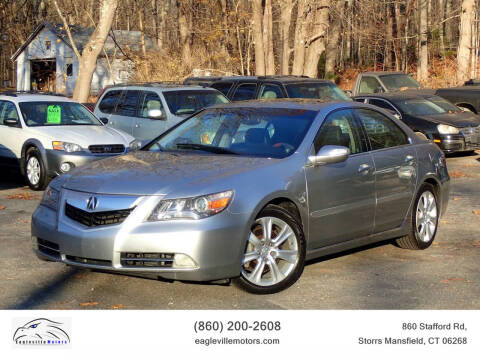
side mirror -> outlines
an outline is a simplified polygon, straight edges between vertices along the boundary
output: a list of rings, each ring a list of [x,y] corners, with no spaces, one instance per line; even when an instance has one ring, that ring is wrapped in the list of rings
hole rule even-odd
[[[12,118],[7,118],[5,119],[4,120],[4,125],[11,127],[17,127],[19,126],[19,122],[18,119]]]
[[[159,119],[164,119],[164,115],[161,109],[151,109],[147,111],[147,116],[152,119],[156,119],[161,120]]]
[[[350,154],[350,149],[346,147],[333,145],[325,145],[318,151],[316,155],[309,156],[309,162],[313,165],[323,165],[343,162],[347,160],[347,159]]]
[[[104,124],[107,124],[108,122],[108,118],[103,117],[101,119],[100,117],[100,121]]]

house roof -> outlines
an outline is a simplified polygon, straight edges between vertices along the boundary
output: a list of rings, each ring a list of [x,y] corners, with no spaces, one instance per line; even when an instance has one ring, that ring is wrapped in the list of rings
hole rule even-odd
[[[112,30],[109,34],[104,46],[106,53],[110,56],[114,55],[116,49],[119,54],[123,53],[117,48],[119,47],[124,50],[137,51],[141,50],[141,31]],[[47,28],[52,32],[69,47],[73,48],[68,37],[66,30],[63,24],[54,24],[47,22],[41,22],[27,39],[15,52],[11,57],[11,60],[14,61],[43,29]],[[94,30],[94,28],[86,28],[75,25],[69,25],[73,40],[79,51],[82,52]],[[154,47],[154,43],[149,37],[145,35],[145,45],[147,50],[148,50]]]

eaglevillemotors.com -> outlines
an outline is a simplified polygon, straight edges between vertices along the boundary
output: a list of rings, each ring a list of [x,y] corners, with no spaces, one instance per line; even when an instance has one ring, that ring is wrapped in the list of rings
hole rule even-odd
[[[68,345],[72,342],[69,335],[70,329],[70,321],[55,321],[44,318],[38,318],[33,320],[19,319],[15,319],[13,327],[14,331],[12,339],[15,345],[47,345],[45,346],[54,345]]]

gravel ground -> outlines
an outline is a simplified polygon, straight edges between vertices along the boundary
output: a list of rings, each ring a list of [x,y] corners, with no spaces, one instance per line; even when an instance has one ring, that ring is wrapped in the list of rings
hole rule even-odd
[[[450,203],[446,216],[441,220],[436,240],[430,248],[424,251],[403,250],[388,243],[384,243],[316,260],[308,264],[300,280],[288,290],[275,295],[257,296],[246,293],[233,283],[229,286],[222,285],[159,281],[150,279],[75,269],[61,264],[39,261],[31,250],[30,231],[30,218],[41,197],[41,193],[29,191],[17,174],[1,172],[0,190],[0,309],[480,309],[480,155],[449,157],[447,161],[452,180]]]

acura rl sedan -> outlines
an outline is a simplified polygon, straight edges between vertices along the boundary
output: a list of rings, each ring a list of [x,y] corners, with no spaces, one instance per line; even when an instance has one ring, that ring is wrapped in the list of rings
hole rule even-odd
[[[426,249],[431,245],[436,235],[439,218],[446,210],[449,191],[449,178],[443,153],[432,143],[415,135],[406,125],[388,113],[371,105],[352,102],[322,102],[314,100],[268,100],[219,105],[196,113],[133,153],[92,163],[53,180],[32,217],[32,238],[37,254],[41,259],[62,262],[69,265],[110,271],[150,274],[169,279],[205,281],[235,278],[248,291],[261,294],[278,292],[292,285],[301,275],[306,260],[393,238],[398,246],[409,249]]]

